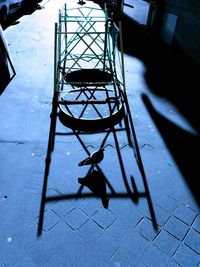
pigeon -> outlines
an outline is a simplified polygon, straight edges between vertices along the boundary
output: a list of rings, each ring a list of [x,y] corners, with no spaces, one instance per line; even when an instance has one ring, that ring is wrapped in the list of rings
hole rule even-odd
[[[83,0],[79,0],[77,3],[77,4],[82,5],[86,4],[85,3]]]
[[[99,150],[94,152],[88,157],[79,163],[78,166],[89,165],[97,164],[101,162],[103,160],[104,156],[104,148],[100,148]]]

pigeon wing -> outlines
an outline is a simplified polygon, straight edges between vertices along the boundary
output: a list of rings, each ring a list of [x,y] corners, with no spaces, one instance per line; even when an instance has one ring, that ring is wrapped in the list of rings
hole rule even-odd
[[[88,157],[79,163],[78,166],[88,165],[92,164],[96,164],[102,161],[103,157],[104,157],[103,150],[103,149],[98,150],[100,151],[96,151],[94,152]]]

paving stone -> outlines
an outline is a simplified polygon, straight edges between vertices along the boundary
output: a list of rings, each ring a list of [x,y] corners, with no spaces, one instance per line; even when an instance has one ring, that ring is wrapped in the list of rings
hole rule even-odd
[[[94,248],[95,248],[97,256],[102,257],[102,258],[104,262],[108,263],[108,262],[116,252],[119,249],[120,245],[120,244],[117,237],[112,235],[112,234],[106,232],[106,233],[99,238]]]
[[[115,253],[112,257],[109,262],[110,266],[115,266],[115,264],[120,264],[123,266],[132,266],[130,267],[136,266],[141,261],[140,257],[141,258],[144,252],[147,248],[149,246],[150,242],[148,241],[138,233],[135,231],[131,231],[126,238],[122,241],[121,240],[121,245],[120,247]]]
[[[77,230],[78,229],[89,219],[87,215],[82,211],[80,209],[76,208],[77,209],[74,209],[69,213],[67,215],[64,220],[65,220],[65,221],[73,230]]]
[[[105,262],[102,259],[102,257],[98,256],[95,251],[94,247],[87,243],[81,238],[77,238],[77,236],[70,234],[66,236],[66,240],[65,243],[63,243],[62,247],[59,247],[59,250],[55,251],[56,253],[50,258],[48,260],[43,266],[48,267],[78,267],[82,266],[95,267],[102,267],[106,266]]]
[[[190,208],[183,205],[179,205],[175,211],[174,214],[175,216],[190,226],[191,226],[194,220],[197,215],[198,214],[191,209]]]
[[[148,266],[140,262],[140,263],[137,264],[136,267],[148,267]]]
[[[54,188],[51,187],[47,189],[46,193],[46,197],[54,197],[59,199],[59,198],[62,194],[63,193],[59,192],[60,191]],[[45,206],[46,210],[49,206],[50,207],[55,204],[58,200],[53,200],[55,201],[46,201]]]
[[[119,198],[115,199],[113,199],[109,209],[116,214],[117,218],[115,221],[107,230],[110,230],[114,235],[118,236],[119,240],[125,236],[132,232],[135,232],[134,229],[139,222],[140,222],[143,217],[143,214],[137,210],[135,206],[132,201],[128,199],[126,200]]]
[[[89,220],[79,229],[78,230],[79,235],[87,242],[93,244],[97,241],[104,232],[104,229],[97,224],[93,221],[91,220]]]
[[[51,210],[50,209],[44,212],[44,218],[42,227],[43,231],[47,232],[51,230],[54,226],[60,222],[60,218]],[[39,221],[39,219],[41,218],[37,218],[36,221],[37,224],[41,223]]]
[[[44,241],[38,244],[35,244],[29,251],[29,255],[32,259],[37,265],[41,266],[51,258],[54,253],[56,248],[56,244],[51,241],[50,241],[49,245],[45,239]]]
[[[111,259],[108,264],[108,266],[123,267],[131,267],[135,266],[136,263],[136,262],[135,263],[135,264],[132,264],[133,258],[130,253],[126,250],[122,248],[120,248],[120,249],[116,251],[116,252]],[[135,262],[136,260],[138,259],[135,259]]]
[[[27,251],[33,246],[37,239],[36,232],[37,234],[37,228],[33,221],[32,224],[28,225],[28,224],[19,225],[11,224],[7,225],[9,231],[9,235],[8,232],[6,236],[6,241],[12,245],[13,244],[14,246],[25,254],[26,254]]]
[[[9,210],[13,210],[14,205],[15,203],[13,199],[6,194],[8,196],[7,198],[3,197],[0,202],[0,207],[1,215],[2,219],[0,223],[1,228],[1,232],[5,233],[7,230],[7,225],[6,227],[7,221],[11,220],[10,219],[10,213],[6,212]]]
[[[178,202],[176,200],[165,194],[161,194],[161,196],[160,194],[156,200],[156,204],[171,214],[172,214],[178,205]]]
[[[197,267],[199,262],[199,255],[192,250],[188,247],[186,245],[182,244],[177,251],[174,257],[175,261],[181,266],[184,267]]]
[[[167,231],[176,237],[177,239],[182,240],[183,240],[186,234],[189,229],[188,225],[184,223],[184,222],[173,216],[167,221],[167,222],[164,227]]]
[[[106,230],[97,242],[95,248],[97,252],[97,255],[101,256],[104,261],[107,262],[114,254],[120,247],[132,242],[133,246],[130,248],[133,248],[131,251],[132,251],[132,256],[136,254],[133,254],[134,250],[134,245],[135,243],[136,245],[135,249],[139,256],[139,247],[143,248],[148,241],[138,234],[134,228],[136,224],[140,219],[141,221],[142,215],[138,211],[133,209],[130,214],[130,210],[126,210],[126,215],[128,216],[124,216],[124,212],[120,217],[118,214],[118,217],[112,225],[108,228]],[[116,209],[118,206],[121,210],[121,203],[125,202],[119,199],[117,199],[112,202],[114,203],[116,201],[115,205],[117,202]],[[129,207],[134,207],[133,204]],[[115,209],[115,213],[117,213],[117,210]],[[112,205],[112,209],[113,211],[113,207]],[[138,239],[138,243],[137,242]]]
[[[108,228],[109,227],[113,224],[117,217],[113,212],[108,209],[105,209],[103,208],[98,211],[92,216],[92,220],[94,220],[98,225],[104,229]]]
[[[199,254],[200,254],[200,234],[196,231],[192,229],[190,229],[190,230],[186,236],[184,240],[184,243],[191,248],[196,252]]]
[[[24,256],[24,249],[21,248],[19,243],[14,238],[14,240],[11,238],[7,238],[7,239],[0,243],[0,261],[6,266],[11,266],[17,261]]]
[[[71,255],[72,259],[74,259],[73,253],[77,250],[82,251],[80,250],[88,247],[86,242],[78,235],[63,221],[62,221],[54,227],[51,231],[43,233],[41,237],[37,239],[37,242],[34,242],[34,244],[28,251],[27,255],[33,259],[39,266],[42,266],[48,262],[51,262],[51,258],[55,255],[67,255],[68,259]],[[50,264],[46,266],[51,266]]]
[[[156,247],[154,246],[150,246],[144,253],[141,260],[142,262],[143,263],[147,265],[145,266],[152,267],[162,267],[166,266],[167,263],[169,259],[167,255],[165,254],[160,250]]]
[[[155,204],[154,209],[156,219],[156,223],[161,226],[165,226],[164,225],[167,221],[171,215],[171,214],[162,208],[156,205]]]
[[[159,206],[155,204],[154,206],[153,204],[153,211],[155,216],[156,222],[157,225],[163,226],[167,221],[171,215],[171,213],[170,213],[164,209]],[[151,215],[147,201],[144,199],[140,199],[137,209],[143,214],[151,220],[152,220],[152,215]]]
[[[137,205],[134,204],[132,200],[128,199],[125,200],[120,198],[115,198],[117,199],[111,199],[113,200],[109,202],[109,210],[110,210],[115,214],[119,220],[120,221],[118,222],[123,221],[121,227],[120,227],[122,230],[122,232],[124,228],[123,225],[125,224],[132,227],[136,226],[138,223],[144,216],[141,212],[137,210]]]
[[[142,236],[137,232],[135,231],[131,231],[126,238],[122,244],[121,244],[123,248],[124,248],[128,251],[129,251],[131,256],[138,258],[142,257],[142,256],[144,252],[148,247],[150,244],[150,243],[147,239]]]
[[[109,262],[107,266],[109,267],[113,266],[114,267],[120,266],[118,267],[148,267],[147,265],[141,262],[141,259],[134,254],[132,253],[130,253],[130,251],[124,248],[120,248],[120,249],[116,251],[116,252]]]
[[[167,265],[165,266],[168,267],[179,267],[181,266],[174,261],[175,260],[170,259]]]
[[[141,198],[137,204],[137,205],[136,207],[139,212],[142,213],[143,217],[149,217],[147,218],[151,219],[151,214],[149,208],[148,202],[147,202],[146,198]]]
[[[153,240],[160,230],[159,231],[159,227],[158,230],[154,229],[152,222],[153,221],[151,221],[147,218],[143,218],[137,226],[136,229],[138,232],[139,233],[148,240]]]
[[[25,266],[32,267],[38,267],[38,265],[32,258],[25,255],[26,256],[24,256],[18,261],[11,266],[16,267],[27,267]]]
[[[4,239],[5,241],[5,235],[4,228],[6,228],[6,224],[3,218],[1,216],[0,219],[0,230],[1,228],[0,233],[0,245],[2,241],[3,242]]]
[[[194,229],[200,233],[200,215],[198,215],[194,222],[192,226]]]
[[[71,201],[67,200],[63,200],[65,201],[59,201],[55,203],[55,204],[51,206],[51,209],[61,218],[65,217],[68,213],[74,209],[74,206]]]
[[[154,241],[154,245],[155,245],[161,250],[169,256],[172,256],[175,252],[180,244],[180,241],[178,240],[173,236],[164,230],[162,230],[155,239]]]
[[[186,203],[186,206],[190,208],[194,211],[199,213],[200,212],[200,208],[198,204],[198,203],[193,200],[188,203]]]
[[[102,203],[100,199],[94,198],[87,198],[89,199],[84,199],[83,202],[82,200],[78,206],[81,210],[85,212],[88,216],[92,216],[93,215],[99,210],[102,208]]]

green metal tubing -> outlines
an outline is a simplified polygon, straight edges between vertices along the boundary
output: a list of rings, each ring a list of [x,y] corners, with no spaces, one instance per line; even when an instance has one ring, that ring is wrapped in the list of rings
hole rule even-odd
[[[57,23],[55,23],[54,39],[54,92],[55,94],[57,84],[58,80],[57,82]]]

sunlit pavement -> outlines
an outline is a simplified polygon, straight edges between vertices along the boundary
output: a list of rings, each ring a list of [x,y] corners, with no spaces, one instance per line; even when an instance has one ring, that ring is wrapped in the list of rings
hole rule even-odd
[[[47,197],[54,196],[55,200],[45,204],[42,235],[38,236],[38,225],[40,217],[41,199],[49,130],[53,82],[54,24],[58,17],[58,10],[65,2],[54,0],[41,2],[42,9],[20,18],[18,24],[8,27],[4,32],[16,72],[15,76],[0,98],[0,247],[0,266],[28,267],[37,266],[49,266],[92,267],[97,266],[134,267],[200,267],[200,221],[199,200],[195,192],[198,174],[191,173],[191,180],[182,166],[176,153],[173,154],[166,136],[177,138],[179,133],[183,141],[183,134],[192,139],[192,147],[198,137],[196,124],[191,122],[170,99],[153,93],[145,77],[147,65],[138,57],[125,52],[125,68],[127,93],[147,180],[152,207],[146,197],[144,184],[133,163],[133,173],[139,199],[131,199],[125,188],[115,150],[112,144],[106,148],[104,159],[99,165],[117,194],[110,198],[108,210],[104,208],[100,199],[95,197],[87,198],[88,188],[83,188],[82,197],[76,197],[80,187],[78,179],[87,173],[87,167],[78,167],[78,163],[85,158],[86,154],[75,137],[61,137],[56,140],[47,187]],[[189,171],[199,166],[189,166],[195,147],[188,151],[189,143],[185,144],[185,153],[181,156],[187,162]],[[120,142],[123,149],[124,160],[129,168],[132,163],[126,141],[121,137]],[[98,147],[97,137],[85,136],[85,142],[88,146]],[[180,138],[173,143],[180,150]],[[146,54],[142,46],[139,54]],[[152,221],[152,209],[156,217]],[[163,122],[164,132],[160,127]],[[75,3],[70,0],[68,4]]]

